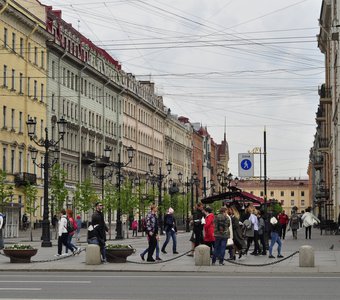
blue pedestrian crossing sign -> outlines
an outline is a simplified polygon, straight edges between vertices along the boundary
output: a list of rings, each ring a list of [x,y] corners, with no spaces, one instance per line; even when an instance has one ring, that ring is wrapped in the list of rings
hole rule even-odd
[[[254,175],[254,157],[252,153],[239,153],[238,158],[238,173],[240,178],[245,177],[253,177]]]

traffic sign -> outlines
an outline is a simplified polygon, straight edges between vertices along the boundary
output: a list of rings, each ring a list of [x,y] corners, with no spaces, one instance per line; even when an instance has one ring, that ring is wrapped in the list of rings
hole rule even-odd
[[[238,156],[238,173],[240,178],[245,177],[253,177],[254,175],[254,155],[251,153],[239,153]]]

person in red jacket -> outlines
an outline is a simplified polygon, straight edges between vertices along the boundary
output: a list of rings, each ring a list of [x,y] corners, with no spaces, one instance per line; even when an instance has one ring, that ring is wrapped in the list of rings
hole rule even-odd
[[[287,214],[285,214],[285,210],[283,210],[278,216],[278,221],[281,226],[280,234],[280,238],[283,239],[285,239],[286,229],[287,225],[289,222],[289,218]]]
[[[214,229],[214,214],[212,213],[212,209],[209,207],[205,207],[207,208],[204,208],[203,212],[205,215],[204,234],[204,243],[208,246],[210,247],[210,253],[212,256],[213,252],[213,246],[215,242]]]

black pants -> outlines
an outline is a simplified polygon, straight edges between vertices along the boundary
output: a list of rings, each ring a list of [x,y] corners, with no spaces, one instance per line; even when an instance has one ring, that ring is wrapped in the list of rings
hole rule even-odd
[[[311,238],[311,232],[312,226],[309,226],[305,228],[305,237],[307,240],[308,236],[310,240]]]
[[[153,259],[153,254],[155,250],[157,243],[156,234],[153,234],[151,237],[149,234],[148,238],[149,236],[148,246],[149,244],[148,250],[148,254],[147,261],[152,261]]]
[[[58,237],[58,254],[61,255],[62,253],[62,245],[63,245],[68,249],[69,249],[73,252],[75,249],[71,247],[69,243],[68,242],[68,233],[62,233],[62,235]]]
[[[266,253],[266,244],[265,239],[265,235],[264,233],[260,235],[259,234],[259,239],[261,243],[262,249],[262,254],[265,255]]]

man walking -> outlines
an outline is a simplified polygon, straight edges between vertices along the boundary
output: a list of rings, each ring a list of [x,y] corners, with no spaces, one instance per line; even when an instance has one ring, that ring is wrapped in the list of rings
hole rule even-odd
[[[280,228],[280,238],[285,239],[286,229],[287,225],[289,222],[289,218],[287,214],[286,215],[285,210],[283,210],[278,216],[278,221],[281,227]]]
[[[213,266],[214,265],[218,257],[219,260],[219,264],[224,266],[224,260],[226,248],[227,240],[230,236],[230,229],[229,231],[230,223],[230,219],[227,215],[227,210],[224,206],[220,210],[220,212],[214,220],[215,228],[214,234],[215,236],[215,240],[214,251],[212,261]]]
[[[146,231],[148,239],[149,246],[148,249],[148,254],[147,261],[150,262],[155,262],[155,259],[153,258],[153,254],[155,250],[157,243],[158,229],[157,206],[155,205],[151,205],[150,210],[146,217]]]
[[[174,210],[170,207],[168,210],[168,212],[164,218],[164,223],[165,227],[164,227],[166,234],[166,239],[161,249],[162,253],[166,254],[166,247],[169,242],[170,238],[172,238],[173,242],[173,254],[178,254],[177,249],[177,238],[176,240],[177,229],[174,216]]]

